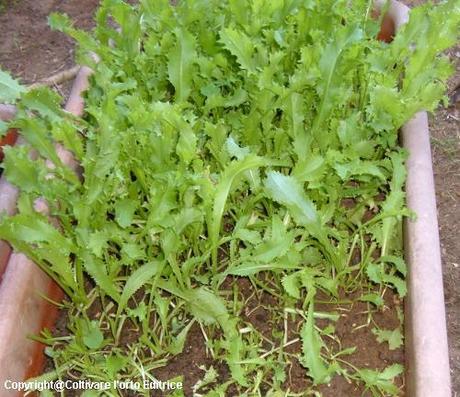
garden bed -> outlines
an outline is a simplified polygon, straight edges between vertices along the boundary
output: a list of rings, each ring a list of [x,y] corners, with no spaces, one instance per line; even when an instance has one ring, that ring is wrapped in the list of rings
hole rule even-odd
[[[350,332],[350,324],[352,329],[361,323],[369,313],[369,308],[368,304],[363,303],[350,306],[340,306],[334,307],[333,311],[344,310],[350,310],[349,314],[341,316],[336,326],[336,333],[343,333],[341,338],[344,348],[352,346],[347,346],[347,341],[354,342],[356,335],[366,339],[359,340],[373,340],[374,344],[366,345],[370,352],[376,352],[376,345],[375,336],[370,333],[371,327],[366,327],[360,328],[358,332]],[[378,359],[370,358],[369,354],[364,351],[352,354],[347,359],[352,364],[355,359],[357,365],[367,367],[365,366],[370,365],[374,368],[382,369],[389,362],[393,363],[402,361],[401,349],[394,354],[388,355],[382,345],[379,345],[380,351]],[[203,356],[203,349],[199,349],[197,344],[192,342],[190,338],[198,338],[197,334],[199,330],[196,325],[191,328],[187,342],[197,356],[194,362],[193,357],[195,356],[185,353],[177,359],[177,363],[178,369],[185,368],[181,359],[191,359],[190,363],[197,364],[208,364],[212,363],[207,359],[202,362],[199,358]],[[354,387],[342,381],[342,385],[336,386],[338,382],[335,377],[331,384],[331,388],[334,394],[341,393],[345,395],[353,395],[359,391],[356,389],[349,389]],[[305,375],[305,369],[299,366],[298,368],[293,368],[293,372],[297,374],[291,384],[291,390],[301,386],[306,386],[308,381]],[[252,320],[249,315],[246,319],[256,327],[260,329],[263,335],[267,320],[266,309],[259,309],[258,310],[263,312],[256,314],[256,320]],[[378,313],[374,317],[375,322],[381,327],[389,328],[393,329],[398,320],[395,316],[397,312],[393,311],[390,315],[391,316],[383,319],[381,324]],[[273,312],[279,302],[273,301],[264,302],[264,295],[263,292],[256,302],[247,302],[247,306],[255,310],[261,302],[266,306],[271,307]],[[394,299],[392,292],[388,291],[382,294],[389,307],[390,305],[395,307],[400,303],[398,299]],[[244,295],[250,292],[249,285],[244,285],[244,280],[236,283],[237,287],[242,283],[241,289],[241,295],[249,300],[249,295]],[[157,371],[160,375],[162,370],[166,377],[175,373],[175,362],[165,369]],[[224,368],[219,376],[221,380],[225,381],[227,375]],[[323,312],[322,303],[317,303],[316,309],[319,313]],[[320,320],[316,324],[322,328],[327,325]],[[292,325],[293,329],[299,328],[294,321]],[[271,326],[276,327],[282,325],[275,322]],[[194,379],[192,378],[188,381],[190,387]],[[346,299],[350,297],[341,295],[341,299]],[[294,343],[288,347],[293,350],[295,344]],[[385,310],[381,313],[385,318]],[[257,320],[257,315],[259,315],[260,320]],[[335,387],[343,387],[339,390]],[[329,312],[325,307],[324,311]],[[224,282],[221,286],[226,286]],[[364,309],[365,313],[360,312]],[[380,364],[375,363],[378,360]],[[440,333],[442,337],[442,329]],[[324,395],[328,395],[326,391]]]

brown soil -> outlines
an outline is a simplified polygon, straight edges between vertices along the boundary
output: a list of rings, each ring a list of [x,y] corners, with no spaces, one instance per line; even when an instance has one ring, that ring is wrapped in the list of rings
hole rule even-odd
[[[353,347],[358,349],[352,354],[342,358],[354,367],[384,370],[387,366],[397,363],[404,364],[404,348],[389,350],[387,344],[379,344],[371,330],[374,326],[368,323],[368,309],[367,304],[360,302],[338,305],[329,301],[328,296],[320,294],[317,301],[324,299],[325,303],[316,304],[315,310],[321,312],[337,312],[341,314],[336,326],[335,334],[340,338],[341,346],[331,340],[326,340],[327,348],[335,352]],[[221,383],[231,379],[228,367],[221,362],[212,359],[206,349],[206,343],[199,326],[192,327],[187,339],[183,353],[170,360],[168,365],[155,371],[155,376],[165,381],[175,376],[184,375],[184,391],[186,397],[192,396],[192,386],[203,377],[204,371],[199,366],[208,368],[212,365],[219,375],[217,381]],[[267,339],[273,340],[273,332],[283,332],[284,324],[279,312],[285,306],[269,293],[258,291],[258,296],[249,279],[228,277],[223,285],[223,290],[231,290],[233,284],[237,285],[240,299],[245,303],[240,315],[243,321],[249,323]],[[383,310],[374,312],[372,318],[377,326],[387,329],[395,329],[400,325],[396,312],[396,307],[402,308],[395,294],[388,289],[384,295],[385,305]],[[344,377],[336,375],[329,384],[317,387],[323,397],[348,396],[368,396],[362,386],[349,382]],[[312,386],[305,369],[295,357],[287,369],[287,378],[283,385],[284,389],[296,393],[301,393]],[[288,320],[288,341],[296,340],[301,323],[297,317]],[[301,342],[295,342],[286,347],[284,351],[297,357],[301,354]],[[226,396],[235,397],[241,395],[233,384],[227,391]],[[344,294],[339,298],[343,301],[354,300],[360,296],[356,293],[348,296]],[[325,320],[317,320],[316,324],[322,329],[332,323]],[[270,345],[266,342],[262,342],[260,348],[270,351]],[[398,386],[403,386],[403,381],[401,377],[397,381]],[[342,364],[345,369],[348,364]]]
[[[0,67],[10,71],[25,83],[31,83],[74,65],[74,47],[72,41],[61,34],[50,30],[47,26],[46,19],[50,12],[66,12],[79,26],[87,28],[93,25],[92,16],[99,0],[0,0]],[[458,241],[458,224],[460,224],[460,212],[458,208],[460,193],[460,174],[459,170],[460,154],[460,113],[454,105],[447,109],[439,109],[430,119],[441,238],[441,245],[443,258],[445,291],[454,397],[460,394],[460,296],[456,287],[460,284],[460,245]],[[360,366],[372,366],[381,368],[393,362],[401,362],[403,358],[402,352],[398,350],[392,352],[377,348],[374,335],[369,335],[371,326],[352,332],[356,325],[364,324],[366,315],[360,313],[363,308],[356,304],[348,313],[339,320],[337,331],[340,335],[344,347],[353,346],[358,340],[363,348],[350,357],[350,362]],[[159,377],[163,371],[165,378],[175,373],[184,373],[186,378],[186,387],[190,388],[204,373],[197,366],[204,364],[208,366],[209,362],[199,327],[192,327],[184,353],[158,372]],[[360,391],[344,381],[336,377],[328,387],[323,388],[324,396],[349,396],[360,395]],[[456,64],[456,73],[449,85],[451,94],[460,83],[460,46],[449,51],[449,55]],[[270,327],[265,320],[265,309],[258,308],[247,318],[263,332],[270,332]],[[299,387],[308,384],[304,369],[299,365],[293,365],[290,371],[291,385]],[[392,310],[375,317],[377,324],[390,328],[394,319],[386,318]],[[222,365],[216,367],[222,380],[228,377],[227,368]],[[411,5],[424,2],[420,0],[403,0],[404,3]],[[65,93],[68,88],[60,86],[55,88]],[[389,303],[393,299],[388,293],[386,298]]]
[[[430,117],[430,128],[432,135],[432,143],[434,171],[437,194],[438,217],[439,223],[443,266],[444,286],[447,320],[452,381],[454,397],[460,396],[460,296],[458,287],[460,283],[460,250],[459,237],[460,212],[459,208],[460,198],[460,112],[453,107],[447,109],[440,109]],[[452,82],[456,81],[457,87],[460,83],[459,67],[457,66],[457,76]],[[457,65],[460,54],[460,45],[453,54],[457,57]]]
[[[93,24],[93,14],[99,2],[98,0],[80,0],[76,1],[50,0],[0,0],[0,30],[2,39],[0,43],[0,65],[2,69],[9,70],[24,83],[28,84],[49,76],[74,65],[74,46],[72,40],[61,33],[51,31],[47,24],[47,16],[53,12],[62,12],[68,14],[79,28],[90,28]]]

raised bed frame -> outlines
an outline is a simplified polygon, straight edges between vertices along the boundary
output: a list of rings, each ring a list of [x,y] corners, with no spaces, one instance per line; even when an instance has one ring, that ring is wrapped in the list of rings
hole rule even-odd
[[[408,294],[405,307],[406,395],[413,397],[451,397],[451,391],[447,336],[437,215],[427,114],[421,111],[403,127],[401,133],[402,144],[408,151],[406,191],[408,208],[417,214],[416,220],[406,220],[404,224],[404,248],[409,270],[408,277]],[[57,313],[57,308],[44,299],[44,295],[56,300],[62,299],[63,294],[52,280],[37,266],[20,253],[13,252],[7,243],[0,241],[0,273],[1,277],[0,292],[0,389],[6,380],[22,381],[41,372],[44,360],[43,345],[26,338],[31,334],[38,334],[43,327],[53,327]],[[393,0],[388,11],[381,33],[384,39],[391,39],[391,35],[408,20],[409,8]],[[83,101],[80,94],[88,87],[88,77],[91,71],[84,66],[77,75],[65,109],[76,115],[83,114]],[[14,213],[18,191],[1,176],[0,183],[0,212]],[[2,105],[0,109],[0,118],[6,120],[14,116],[14,107]],[[60,158],[70,166],[74,165],[70,153],[60,149]],[[2,390],[1,396],[18,396],[18,392]],[[377,8],[381,8],[385,0],[376,0]]]

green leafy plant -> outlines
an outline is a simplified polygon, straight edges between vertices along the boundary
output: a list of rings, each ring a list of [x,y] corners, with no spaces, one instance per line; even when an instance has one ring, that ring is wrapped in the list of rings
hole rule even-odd
[[[7,148],[3,166],[6,178],[21,189],[17,215],[1,218],[0,235],[44,269],[65,290],[68,336],[55,338],[46,330],[40,336],[56,369],[43,377],[65,377],[67,373],[93,379],[140,379],[181,353],[191,327],[200,325],[212,358],[227,364],[232,378],[219,385],[211,366],[197,387],[213,388],[208,396],[225,395],[230,383],[240,395],[281,395],[291,361],[298,359],[313,382],[310,390],[340,374],[363,385],[375,395],[397,395],[399,390],[392,381],[403,371],[398,364],[381,371],[351,367],[345,371],[340,355],[351,354],[355,349],[325,342],[325,337],[336,341],[333,324],[340,315],[314,311],[318,291],[336,303],[342,292],[382,309],[384,289],[393,288],[402,298],[406,292],[400,233],[401,219],[410,214],[404,206],[405,152],[397,145],[397,130],[419,110],[432,110],[441,99],[451,67],[441,52],[457,40],[460,12],[457,0],[413,9],[410,20],[388,45],[375,39],[379,23],[369,18],[370,1],[315,1],[281,0],[184,1],[173,7],[166,1],[141,0],[135,7],[120,0],[104,0],[96,16],[97,25],[93,32],[77,31],[65,15],[51,15],[49,25],[75,38],[79,45],[79,61],[95,70],[85,100],[85,117],[76,118],[59,109],[59,96],[44,88],[27,91],[5,74],[0,73],[4,101],[17,102],[18,114],[9,126],[20,128],[29,146]],[[257,290],[275,298],[280,309],[270,311],[271,320],[285,325],[283,332],[275,327],[268,337],[241,314],[247,298],[237,284],[246,277]],[[82,179],[64,167],[53,148],[56,141],[72,152],[81,165]],[[33,203],[40,196],[48,201],[51,219],[36,213]],[[287,322],[282,309],[298,324],[296,340],[288,341]],[[378,337],[396,347],[401,342],[394,336],[378,330]],[[285,349],[300,340],[302,349],[293,355]],[[28,155],[32,147],[39,155],[35,161]],[[318,326],[317,317],[330,324]]]

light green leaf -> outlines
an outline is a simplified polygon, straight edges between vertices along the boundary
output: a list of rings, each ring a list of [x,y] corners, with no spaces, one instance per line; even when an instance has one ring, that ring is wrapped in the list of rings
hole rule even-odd
[[[101,347],[104,340],[104,337],[98,325],[97,321],[93,321],[89,322],[82,321],[83,327],[82,326],[83,337],[83,341],[89,349],[95,350]]]
[[[24,87],[18,83],[18,81],[14,79],[6,72],[0,70],[0,103],[14,103],[19,98],[22,93],[26,91]]]
[[[235,234],[235,238],[237,238],[245,242],[247,242],[253,245],[256,245],[261,243],[262,241],[262,237],[261,239],[260,233],[255,230],[245,229],[247,228],[242,228],[237,230]]]
[[[80,254],[82,259],[84,268],[88,274],[92,277],[100,289],[108,295],[117,302],[121,301],[120,300],[120,295],[117,287],[113,280],[107,273],[103,262],[99,259],[94,257],[88,253]]]
[[[403,258],[392,255],[389,255],[385,256],[381,256],[380,261],[385,263],[392,264],[396,269],[399,272],[404,276],[406,276],[407,272],[407,266]]]
[[[327,45],[323,52],[318,66],[321,73],[322,79],[319,84],[319,89],[321,93],[321,102],[312,127],[312,135],[317,136],[320,127],[333,107],[333,97],[331,94],[331,88],[335,85],[339,86],[342,76],[337,72],[337,68],[340,59],[344,51],[352,44],[362,39],[363,33],[358,27],[349,25],[338,31],[336,36],[331,43]],[[325,140],[318,137],[319,142],[324,146]]]
[[[253,155],[249,155],[239,161],[233,162],[225,169],[217,186],[214,201],[212,212],[212,218],[208,223],[209,233],[213,250],[213,262],[216,263],[217,259],[217,249],[221,222],[227,198],[235,178],[240,174],[248,170],[266,165],[268,165],[268,161],[260,157]]]
[[[106,368],[109,375],[111,379],[115,379],[118,374],[126,364],[127,359],[121,355],[116,353],[106,357]]]
[[[51,29],[60,31],[64,31],[69,28],[71,27],[71,22],[69,18],[66,14],[55,13],[51,13],[48,18],[48,23]]]
[[[230,51],[231,54],[235,56],[242,69],[244,69],[249,72],[254,73],[256,69],[255,61],[253,57],[254,49],[254,44],[247,35],[240,31],[230,28],[226,28],[220,31],[220,40],[224,45],[226,49]]]
[[[380,343],[387,342],[390,350],[395,350],[403,345],[403,336],[399,328],[392,330],[388,330],[373,328],[372,333],[377,336],[377,341]]]
[[[367,388],[373,387],[378,389],[386,394],[390,394],[392,396],[396,396],[400,394],[400,390],[394,383],[394,378],[402,373],[404,369],[402,365],[398,364],[394,364],[386,368],[381,372],[376,370],[366,369],[360,369],[357,373]]]
[[[297,273],[293,273],[282,278],[282,283],[283,287],[288,294],[292,297],[298,299],[300,299],[300,290],[302,286],[299,278]]]
[[[14,127],[21,129],[21,135],[26,139],[29,144],[37,150],[41,156],[52,161],[54,165],[61,167],[61,170],[72,180],[77,180],[74,174],[70,174],[70,170],[66,167],[65,168],[57,154],[55,147],[52,141],[45,121],[38,118],[20,118],[14,122]]]
[[[248,276],[256,274],[262,271],[271,271],[282,270],[295,269],[300,266],[294,266],[290,264],[282,262],[261,263],[255,262],[249,262],[230,268],[226,273],[231,275],[244,276]]]
[[[8,146],[3,148],[5,154],[5,158],[3,162],[3,166],[5,171],[5,176],[9,182],[23,190],[25,192],[40,191],[40,171],[35,162],[30,159],[30,149],[25,146],[10,147]]]
[[[62,144],[65,148],[73,153],[76,158],[80,161],[82,160],[84,154],[83,141],[82,137],[79,132],[73,124],[61,118],[60,122],[54,122],[52,126],[51,133],[54,140]]]
[[[61,107],[61,98],[58,94],[47,87],[39,87],[23,94],[21,98],[21,106],[25,106],[32,110],[36,111],[44,117],[47,117],[52,122],[60,121],[62,112]]]
[[[320,155],[312,155],[310,156],[302,156],[299,160],[294,167],[292,176],[293,176],[300,182],[314,181],[321,178],[325,171],[325,162],[324,158]]]
[[[137,201],[130,199],[123,199],[116,202],[115,207],[115,217],[118,224],[123,228],[130,226],[133,220],[134,214],[137,208]]]
[[[381,255],[384,256],[391,254],[391,250],[393,247],[391,246],[392,238],[397,228],[396,226],[399,221],[396,216],[400,213],[402,213],[405,195],[403,190],[406,173],[405,164],[404,166],[405,154],[402,152],[392,154],[391,158],[393,169],[393,175],[390,184],[390,191],[385,200],[382,206],[382,216],[385,216],[382,222],[381,235],[379,242],[381,245]]]
[[[101,258],[102,256],[103,251],[107,246],[108,239],[108,235],[106,231],[102,231],[97,231],[91,234],[90,239],[88,245],[88,247],[95,256]]]
[[[238,144],[232,136],[231,136],[229,137],[228,137],[225,143],[226,148],[228,152],[232,157],[236,157],[238,160],[242,160],[245,157],[250,154],[250,149],[247,147],[242,147],[238,145]]]
[[[197,138],[191,127],[187,123],[183,123],[183,125],[180,129],[178,142],[176,148],[176,153],[181,159],[184,163],[189,164],[196,155]]]
[[[141,322],[145,320],[147,317],[147,307],[144,301],[142,301],[136,307],[132,309],[130,308],[126,308],[126,312],[128,313],[128,316],[135,318],[137,317]]]
[[[374,293],[370,293],[368,294],[363,295],[358,299],[361,301],[366,302],[370,302],[374,304],[374,305],[378,307],[382,307],[384,305],[384,301],[382,297],[378,294]]]
[[[153,277],[157,272],[160,266],[159,262],[150,262],[135,270],[128,278],[124,286],[123,291],[119,300],[118,305],[118,316],[122,313],[126,306],[130,298],[142,287],[147,283],[152,280]]]
[[[286,254],[294,242],[294,233],[286,231],[286,227],[281,220],[276,215],[272,219],[272,227],[270,231],[271,235],[270,237],[260,244],[253,250],[251,259],[254,261],[259,261],[265,263],[269,263],[276,259],[281,257]]]
[[[393,364],[392,366],[386,367],[379,377],[382,379],[384,379],[388,380],[393,379],[397,376],[403,373],[404,369],[402,365],[400,364]]]
[[[403,279],[397,276],[390,274],[384,274],[383,279],[383,281],[392,285],[395,287],[398,293],[401,298],[405,296],[407,293],[407,288],[406,281]]]
[[[287,176],[275,171],[271,171],[267,174],[267,178],[265,181],[265,187],[269,196],[275,201],[287,207],[299,223],[307,225],[318,221],[318,216],[313,203],[307,197],[298,181],[293,176]]]
[[[229,319],[229,315],[227,309],[223,300],[212,292],[204,288],[197,288],[195,289],[184,292],[184,296],[188,302],[191,311],[198,320],[207,324],[211,324],[217,322],[221,324],[227,323]]]
[[[182,353],[188,333],[190,329],[194,323],[194,321],[193,320],[188,323],[174,339],[169,349],[169,352],[174,355]]]
[[[310,303],[306,321],[302,327],[300,334],[302,341],[302,353],[301,362],[308,370],[309,375],[313,380],[314,385],[315,384],[329,383],[333,371],[331,367],[328,368],[321,356],[321,350],[323,346],[323,343],[320,336],[314,326],[314,314],[313,303]]]
[[[193,65],[195,57],[195,40],[192,34],[187,31],[183,28],[176,28],[174,32],[176,37],[176,45],[169,55],[168,68],[168,72],[169,80],[174,87],[176,92],[175,95],[176,101],[183,102],[187,100],[191,90],[191,86],[193,69]]]
[[[194,393],[195,393],[200,389],[208,385],[213,383],[217,380],[219,375],[212,365],[208,368],[204,366],[200,366],[200,370],[201,369],[206,372],[202,379],[198,380],[192,388]]]

